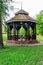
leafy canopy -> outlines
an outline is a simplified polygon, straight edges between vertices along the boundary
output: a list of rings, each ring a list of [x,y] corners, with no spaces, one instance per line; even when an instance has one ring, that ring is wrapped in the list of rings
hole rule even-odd
[[[41,12],[36,16],[37,23],[38,21],[37,28],[37,33],[39,34],[43,34],[43,10],[39,11]]]
[[[8,9],[8,5],[10,1],[13,1],[11,0],[0,0],[0,15],[2,18],[3,20],[6,16],[4,15],[10,15],[7,13]]]

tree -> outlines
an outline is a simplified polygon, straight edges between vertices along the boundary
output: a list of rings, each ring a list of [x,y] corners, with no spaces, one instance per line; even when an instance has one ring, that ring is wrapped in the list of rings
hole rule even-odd
[[[8,3],[7,5],[8,1],[11,1],[9,0],[0,0],[0,48],[3,48],[3,43],[2,32],[2,24],[3,20],[6,16],[5,17],[6,13],[8,15],[7,11],[5,10],[8,10]]]
[[[37,33],[39,34],[43,34],[43,10],[39,11],[41,12],[36,16],[37,23],[38,21],[37,26]]]
[[[19,35],[20,39],[21,37],[25,37],[25,33],[26,33],[25,29],[22,27],[24,26],[22,26],[19,31],[19,33],[18,31]]]

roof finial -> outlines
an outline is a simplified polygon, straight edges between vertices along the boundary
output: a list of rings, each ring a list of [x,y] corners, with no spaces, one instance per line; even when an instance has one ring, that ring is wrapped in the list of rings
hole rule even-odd
[[[21,2],[21,10],[22,8],[22,0]]]

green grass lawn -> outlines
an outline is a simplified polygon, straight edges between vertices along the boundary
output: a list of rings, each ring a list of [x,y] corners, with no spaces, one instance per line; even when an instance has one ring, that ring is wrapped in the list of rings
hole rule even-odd
[[[39,41],[43,41],[43,36],[39,35],[37,35],[37,40]]]
[[[16,47],[10,46],[5,46],[5,49],[0,49],[0,65],[43,65],[43,45],[38,45],[40,46],[27,46],[21,47],[23,46],[19,47],[15,46]]]
[[[40,46],[26,46],[22,47],[22,46],[20,47],[14,46],[15,47],[11,46],[5,46],[5,48],[4,49],[0,49],[0,65],[43,65],[43,45],[38,45]],[[37,40],[42,41],[43,41],[43,36],[38,35],[37,38]],[[6,41],[7,39],[7,35],[5,33],[3,36],[3,40]]]

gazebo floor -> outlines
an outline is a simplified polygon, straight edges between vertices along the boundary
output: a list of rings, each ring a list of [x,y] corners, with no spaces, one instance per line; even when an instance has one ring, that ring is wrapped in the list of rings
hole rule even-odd
[[[24,43],[22,44],[31,43],[38,43],[38,41],[36,40],[8,40],[5,42],[10,43],[14,43],[21,44]]]

